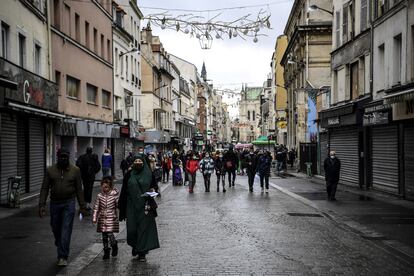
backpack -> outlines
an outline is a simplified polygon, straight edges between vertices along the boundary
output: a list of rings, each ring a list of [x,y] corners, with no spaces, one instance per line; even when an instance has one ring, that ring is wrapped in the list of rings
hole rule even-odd
[[[232,161],[227,161],[226,163],[226,167],[229,169],[233,168],[233,164]]]

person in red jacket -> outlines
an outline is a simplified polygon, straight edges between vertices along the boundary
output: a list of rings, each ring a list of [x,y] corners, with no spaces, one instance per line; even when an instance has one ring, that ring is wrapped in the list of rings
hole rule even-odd
[[[192,157],[192,159],[188,160],[186,165],[186,169],[189,175],[189,193],[193,193],[193,190],[196,183],[196,173],[199,168],[199,163],[197,159],[197,156],[194,154]]]
[[[171,163],[171,158],[168,157],[168,155],[164,155],[162,162],[163,178],[162,182],[164,183],[169,181],[169,176],[172,164]]]

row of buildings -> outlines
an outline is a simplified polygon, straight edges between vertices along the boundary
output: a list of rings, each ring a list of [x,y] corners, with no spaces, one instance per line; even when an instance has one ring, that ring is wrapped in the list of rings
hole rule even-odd
[[[99,157],[106,148],[110,149],[114,158],[113,174],[120,176],[120,163],[127,153],[142,145],[149,151],[172,149],[186,150],[197,146],[201,148],[225,141],[229,124],[228,112],[215,95],[212,85],[207,83],[205,68],[203,78],[195,65],[167,52],[158,36],[152,34],[151,26],[140,27],[143,15],[135,1],[124,0],[110,1],[96,0],[84,1],[42,0],[7,0],[0,3],[1,38],[0,45],[0,200],[2,204],[7,197],[8,177],[22,176],[21,190],[25,199],[38,194],[46,167],[54,163],[57,149],[64,147],[70,149],[72,162],[91,145]]]
[[[274,102],[276,114],[274,128],[279,142],[299,151],[301,164],[310,160],[313,164],[313,173],[323,174],[323,161],[329,150],[335,150],[342,162],[341,183],[365,189],[374,189],[408,198],[414,198],[414,53],[414,2],[407,0],[335,0],[331,1],[319,0],[295,0],[283,34],[278,38],[272,60],[272,81],[271,88],[274,93]]]

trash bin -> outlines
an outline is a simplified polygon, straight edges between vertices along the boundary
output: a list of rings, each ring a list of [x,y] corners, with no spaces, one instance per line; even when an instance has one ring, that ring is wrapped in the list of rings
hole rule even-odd
[[[20,186],[22,177],[18,176],[13,176],[15,177],[9,177],[8,180],[8,185],[7,202],[8,206],[12,208],[19,208],[20,206]]]
[[[307,174],[310,178],[312,175],[312,162],[306,162],[305,165],[306,163]]]

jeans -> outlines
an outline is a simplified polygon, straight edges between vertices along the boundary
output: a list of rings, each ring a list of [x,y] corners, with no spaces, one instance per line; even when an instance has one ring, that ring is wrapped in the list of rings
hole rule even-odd
[[[236,175],[236,169],[232,169],[227,171],[228,175],[228,179],[229,187],[232,186],[234,186]]]
[[[111,246],[112,247],[113,247],[117,245],[117,241],[116,240],[113,233],[111,232],[102,232],[102,238],[104,249],[108,249],[109,247],[109,242]]]
[[[62,258],[67,260],[69,253],[70,243],[73,226],[73,222],[75,214],[75,199],[59,202],[50,202],[50,207],[51,225],[55,240],[55,244],[57,247],[57,251],[58,259]]]
[[[194,187],[196,183],[196,173],[193,174],[189,173],[189,187],[190,191],[193,191]]]
[[[103,167],[102,169],[103,177],[107,177],[111,176],[110,174],[111,168],[109,168]]]
[[[223,191],[224,189],[225,191],[225,174],[216,174],[217,178],[217,189],[219,192],[220,180],[221,178],[222,180]]]
[[[268,189],[269,189],[269,176],[268,174],[262,175],[261,173],[260,178],[260,185],[262,189],[264,186],[265,183],[265,188]]]
[[[338,182],[326,181],[327,190],[328,198],[329,199],[334,199],[335,197]]]
[[[163,170],[163,180],[161,181],[165,182],[165,178],[168,183],[169,179],[169,172],[170,170],[166,168],[161,169]]]
[[[256,172],[255,171],[251,171],[247,170],[248,179],[249,189],[251,191],[253,191],[253,188],[255,176]]]
[[[209,192],[210,188],[210,184],[211,174],[205,174],[204,176],[203,174],[205,189],[206,192]]]

